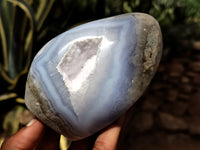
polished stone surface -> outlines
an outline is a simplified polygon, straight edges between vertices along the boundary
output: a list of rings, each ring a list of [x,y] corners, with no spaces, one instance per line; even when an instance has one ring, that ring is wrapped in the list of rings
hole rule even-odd
[[[76,140],[84,138],[93,134],[103,128],[107,126],[114,121],[131,107],[142,94],[150,82],[155,72],[160,60],[162,48],[162,35],[157,21],[152,17],[148,15],[139,13],[130,13],[91,22],[72,29],[59,35],[46,44],[39,52],[34,59],[30,69],[26,87],[25,102],[27,106],[39,119],[59,133],[64,135],[71,140]]]

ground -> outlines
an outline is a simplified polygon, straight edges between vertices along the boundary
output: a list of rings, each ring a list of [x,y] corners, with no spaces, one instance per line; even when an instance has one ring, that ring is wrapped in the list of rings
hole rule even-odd
[[[123,139],[119,148],[121,150],[191,150],[200,150],[200,50],[191,50],[179,55],[171,57],[172,58],[161,62],[157,72],[154,78],[143,97],[135,104],[135,110],[133,114],[127,130],[126,135]]]

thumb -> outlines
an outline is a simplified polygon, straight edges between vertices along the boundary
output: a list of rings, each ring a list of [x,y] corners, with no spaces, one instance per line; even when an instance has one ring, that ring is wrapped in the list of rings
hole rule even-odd
[[[23,128],[15,134],[6,140],[5,141],[0,149],[1,150],[9,150],[13,149],[18,150],[27,150],[35,148],[39,142],[43,135],[45,130],[45,125],[42,124],[39,120],[35,119],[33,119],[27,126]]]

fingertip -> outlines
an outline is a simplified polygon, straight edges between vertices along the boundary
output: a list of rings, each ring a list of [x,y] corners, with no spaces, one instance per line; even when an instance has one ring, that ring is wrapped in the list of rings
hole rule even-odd
[[[95,142],[93,150],[105,150],[103,149],[115,150],[118,142],[119,135],[121,130],[121,126],[118,124],[113,124],[99,135]]]
[[[6,140],[2,145],[1,150],[20,149],[18,150],[25,149],[34,149],[32,148],[36,147],[43,135],[45,130],[45,125],[42,123],[37,119],[34,119],[28,123],[26,127],[23,128]]]

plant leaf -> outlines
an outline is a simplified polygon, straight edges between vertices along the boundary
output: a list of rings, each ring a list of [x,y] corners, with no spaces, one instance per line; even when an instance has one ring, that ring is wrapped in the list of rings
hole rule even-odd
[[[31,9],[26,3],[21,0],[1,0],[0,3],[0,37],[2,45],[1,48],[2,54],[2,58],[3,58],[0,63],[0,76],[10,85],[7,89],[13,89],[15,86],[20,76],[28,72],[28,68],[30,64],[31,58],[31,54],[33,46],[33,41],[35,24],[33,14]]]

